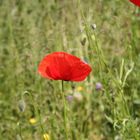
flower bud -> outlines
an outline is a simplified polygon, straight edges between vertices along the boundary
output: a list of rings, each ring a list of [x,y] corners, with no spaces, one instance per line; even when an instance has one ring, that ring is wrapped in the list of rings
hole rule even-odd
[[[20,100],[18,103],[18,107],[20,111],[20,112],[24,112],[26,107],[26,104],[24,100]]]

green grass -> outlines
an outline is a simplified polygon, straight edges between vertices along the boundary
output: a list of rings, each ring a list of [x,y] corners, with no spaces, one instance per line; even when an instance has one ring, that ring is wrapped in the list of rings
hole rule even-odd
[[[43,139],[43,134],[47,133],[52,140],[66,140],[66,134],[69,140],[140,140],[140,70],[140,15],[140,9],[127,1],[118,0],[114,1],[106,0],[73,0],[69,1],[47,0],[1,0],[0,3],[0,129],[0,139],[9,140],[39,140]],[[52,81],[47,79],[43,79],[37,72],[38,64],[45,55],[55,51],[64,51],[75,55],[87,61],[92,67],[92,72],[85,81],[76,83],[64,82],[64,96],[72,95],[75,97],[70,104],[66,99],[65,109],[64,113],[64,101],[62,98],[61,81]],[[103,87],[102,91],[97,91],[95,86],[97,82],[102,83]],[[29,120],[34,117],[37,123],[31,124]],[[92,24],[96,24],[97,27],[94,31],[91,27]],[[83,90],[78,90],[79,85]],[[81,98],[77,98],[80,92]],[[65,123],[64,120],[64,115],[65,113]]]

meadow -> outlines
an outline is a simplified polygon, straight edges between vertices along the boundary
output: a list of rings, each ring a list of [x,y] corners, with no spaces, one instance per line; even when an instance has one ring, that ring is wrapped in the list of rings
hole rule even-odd
[[[0,0],[0,140],[140,140],[140,8],[134,5],[127,0],[38,0]],[[61,81],[45,79],[38,72],[38,66],[43,57],[47,54],[59,51],[63,51],[75,55],[88,63],[92,67],[92,71],[88,77],[83,82],[72,82],[64,81],[64,100],[62,99],[62,85]],[[66,113],[66,126],[64,123],[64,115]],[[65,99],[66,111],[64,114],[64,101]]]

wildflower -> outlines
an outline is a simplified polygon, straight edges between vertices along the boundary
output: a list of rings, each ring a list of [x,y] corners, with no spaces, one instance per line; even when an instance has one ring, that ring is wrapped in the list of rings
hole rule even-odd
[[[49,134],[45,133],[43,136],[44,140],[50,140],[50,138]]]
[[[18,103],[18,107],[21,112],[24,112],[26,107],[26,104],[24,100],[20,100]]]
[[[73,55],[63,52],[55,52],[53,53],[48,55],[44,57],[42,61],[40,62],[38,70],[41,75],[45,78],[51,79],[54,80],[74,81],[76,81],[76,82],[84,80],[89,74],[91,72],[91,68],[88,64],[84,62],[79,58]]]
[[[82,91],[83,89],[83,87],[82,86],[78,86],[77,89],[77,91]]]
[[[74,98],[78,101],[82,101],[83,99],[83,95],[82,97],[81,93],[78,92],[74,94]]]
[[[72,101],[74,97],[72,95],[68,95],[66,98],[68,102],[72,102]]]
[[[102,84],[98,82],[97,84],[96,82],[96,90],[99,90],[97,91],[102,90]]]
[[[137,6],[139,6],[140,8],[140,0],[130,0],[130,2],[131,2]]]
[[[34,124],[38,121],[34,118],[30,118],[29,121],[31,124]]]

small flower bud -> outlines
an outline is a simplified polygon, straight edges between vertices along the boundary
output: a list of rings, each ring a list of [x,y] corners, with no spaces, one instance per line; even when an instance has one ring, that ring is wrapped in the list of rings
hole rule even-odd
[[[21,112],[24,112],[26,107],[26,104],[24,100],[20,100],[18,103],[18,107]]]
[[[94,31],[96,28],[96,24],[92,24],[91,27]]]

